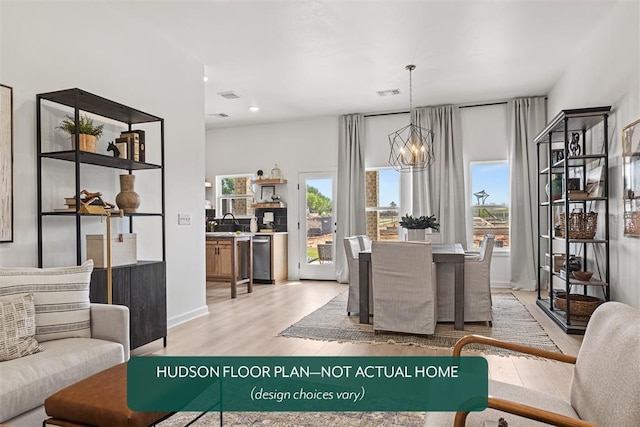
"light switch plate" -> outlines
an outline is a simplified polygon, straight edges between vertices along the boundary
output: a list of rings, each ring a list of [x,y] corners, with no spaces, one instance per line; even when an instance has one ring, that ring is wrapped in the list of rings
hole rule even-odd
[[[189,213],[179,213],[178,216],[178,225],[191,225],[191,214]]]

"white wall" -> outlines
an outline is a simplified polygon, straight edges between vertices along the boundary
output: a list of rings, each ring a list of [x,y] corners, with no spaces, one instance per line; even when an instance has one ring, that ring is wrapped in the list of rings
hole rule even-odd
[[[338,118],[320,118],[310,120],[264,125],[217,129],[209,129],[206,133],[206,178],[213,182],[216,175],[252,173],[262,168],[267,174],[276,162],[288,181],[286,194],[282,198],[288,202],[289,255],[289,279],[298,279],[298,249],[300,236],[297,229],[299,209],[297,185],[299,172],[337,170]],[[466,172],[470,161],[507,159],[506,105],[462,109],[461,113]],[[389,149],[388,134],[408,124],[408,113],[365,117],[365,165],[367,167],[388,167]],[[495,286],[504,286],[509,284],[509,274],[508,252],[496,255],[492,268],[492,281]],[[207,197],[213,202],[215,198],[215,188],[207,192]]]
[[[204,177],[204,135],[203,67],[188,56],[140,28],[106,2],[3,2],[0,26],[2,77],[4,83],[14,87],[15,243],[0,245],[0,266],[36,266],[37,260],[35,94],[44,92],[77,87],[164,118],[165,122],[166,239],[167,247],[168,320],[171,325],[206,312],[205,295],[204,251],[202,196],[202,184]],[[151,194],[142,181],[139,191],[143,201],[158,203],[158,193]],[[193,214],[192,226],[177,226],[178,211]],[[105,192],[113,200],[117,183],[112,177],[103,183]],[[73,234],[74,229],[60,223],[59,230]],[[155,249],[143,245],[138,252],[146,253]],[[74,246],[64,248],[73,258]],[[103,190],[100,186],[89,191]]]
[[[334,117],[323,117],[318,119],[273,124],[206,130],[206,178],[213,182],[216,175],[222,175],[242,173],[255,173],[259,168],[268,173],[277,162],[283,176],[287,180],[286,191],[282,196],[288,208],[289,254],[288,266],[290,279],[298,279],[299,245],[299,234],[297,228],[299,209],[297,184],[299,172],[337,171],[337,153],[338,119]],[[214,203],[215,187],[206,196]]]
[[[640,88],[638,83],[640,52],[640,35],[637,24],[640,18],[639,5],[637,1],[620,1],[610,15],[603,18],[599,26],[578,48],[574,48],[575,59],[571,68],[567,70],[549,93],[548,102],[550,116],[554,116],[562,109],[608,105],[612,105],[612,114],[609,121],[609,167],[610,223],[611,295],[613,300],[621,301],[636,307],[640,307],[640,287],[637,282],[640,275],[640,238],[623,237],[622,205],[621,132],[624,126],[640,117]]]
[[[509,137],[508,133],[507,108],[506,104],[493,105],[463,108],[460,110],[465,173],[465,200],[467,211],[471,210],[472,192],[471,185],[470,162],[508,160],[508,145]],[[510,253],[505,250],[495,249],[491,264],[491,281],[493,287],[510,287],[510,279],[511,275],[509,259]],[[470,240],[469,247],[471,247],[471,242],[473,225],[471,216],[469,214],[467,224],[467,234]]]

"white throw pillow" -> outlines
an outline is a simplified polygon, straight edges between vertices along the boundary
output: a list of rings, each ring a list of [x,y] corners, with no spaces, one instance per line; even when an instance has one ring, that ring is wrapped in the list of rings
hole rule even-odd
[[[0,361],[10,360],[36,353],[43,350],[34,337],[35,333],[35,311],[34,298],[33,294],[27,294],[0,298]]]
[[[63,338],[78,337],[91,337],[90,318],[89,286],[94,261],[88,260],[80,266],[45,268],[0,268],[0,297],[19,294],[33,293],[36,313],[36,332],[35,339],[40,342]]]

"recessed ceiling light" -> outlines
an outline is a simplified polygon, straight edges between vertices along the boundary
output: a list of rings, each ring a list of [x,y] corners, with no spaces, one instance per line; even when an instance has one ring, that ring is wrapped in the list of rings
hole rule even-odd
[[[257,106],[250,106],[249,109],[250,111],[255,112],[259,111],[261,109]]]
[[[377,94],[382,97],[387,96],[399,95],[400,94],[400,90],[398,89],[393,89],[391,90],[377,91]]]
[[[204,82],[207,82],[208,81],[208,77],[206,76],[204,76],[203,79]]]

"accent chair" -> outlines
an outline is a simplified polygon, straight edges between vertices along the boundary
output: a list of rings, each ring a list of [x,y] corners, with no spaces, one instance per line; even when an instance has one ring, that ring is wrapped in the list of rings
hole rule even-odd
[[[436,326],[436,273],[432,255],[431,243],[425,242],[373,241],[372,247],[373,307],[374,307],[373,326],[374,331],[382,330],[418,334],[433,334]]]
[[[566,401],[546,393],[512,384],[489,380],[488,410],[480,412],[464,413],[428,412],[425,425],[430,426],[452,425],[456,427],[497,425],[498,418],[503,418],[509,426],[540,426],[550,424],[560,426],[605,426],[628,427],[637,426],[640,419],[640,406],[637,401],[640,394],[640,364],[637,359],[640,352],[640,310],[619,302],[606,302],[599,306],[591,316],[577,357],[475,335],[471,335],[460,339],[454,348],[453,355],[459,356],[464,346],[475,342],[575,365],[570,387],[570,400]]]

